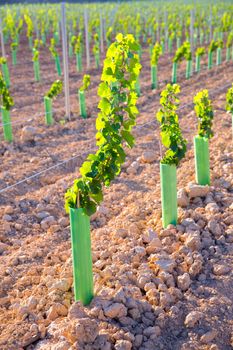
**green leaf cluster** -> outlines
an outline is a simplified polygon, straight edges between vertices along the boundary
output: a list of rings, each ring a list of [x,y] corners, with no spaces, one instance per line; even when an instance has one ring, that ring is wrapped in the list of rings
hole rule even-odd
[[[33,54],[32,61],[34,61],[34,62],[39,60],[39,52],[38,48],[42,45],[42,41],[38,39],[36,39],[35,38],[33,47],[32,52]]]
[[[11,46],[11,49],[12,51],[17,49],[18,47],[18,43],[16,42],[12,42],[10,46]]]
[[[126,154],[124,148],[124,143],[129,147],[133,147],[134,143],[134,138],[130,131],[135,124],[138,111],[136,106],[137,98],[137,94],[135,90],[135,84],[140,72],[141,66],[139,62],[139,57],[137,53],[139,46],[131,34],[123,36],[121,33],[117,35],[115,42],[111,44],[107,52],[100,83],[97,94],[101,97],[98,106],[100,111],[96,120],[96,144],[99,148],[95,154],[90,154],[80,169],[81,177],[75,181],[73,187],[68,190],[65,197],[66,201],[65,207],[68,212],[70,208],[82,207],[88,215],[93,214],[96,210],[97,205],[99,205],[103,199],[103,186],[109,186],[111,182],[121,171],[121,165],[125,162]]]
[[[180,91],[180,86],[176,84],[168,84],[161,94],[160,103],[162,107],[156,114],[157,119],[161,125],[160,127],[161,131],[160,136],[161,134],[162,143],[167,150],[166,151],[160,163],[166,164],[173,165],[178,165],[181,159],[185,156],[186,150],[187,140],[183,138],[179,124],[178,116],[176,112],[180,102],[177,96]]]
[[[77,54],[81,52],[82,48],[82,33],[80,32],[77,36],[73,35],[71,38],[71,44],[73,48],[75,54]]]
[[[95,56],[98,55],[99,55],[100,51],[100,46],[98,33],[95,33],[94,36],[94,42],[93,49],[92,49]]]
[[[56,47],[56,43],[54,38],[51,38],[50,43],[50,45],[49,50],[54,58],[55,58],[59,55],[58,54]]]
[[[32,20],[28,14],[25,14],[24,17],[25,23],[26,21],[27,29],[27,35],[28,39],[30,36],[31,38],[33,34],[33,30],[34,28]]]
[[[7,63],[7,59],[4,57],[0,57],[0,64],[6,64]]]
[[[0,71],[0,105],[4,107],[5,109],[9,111],[14,104],[13,98],[10,95],[8,88],[7,89],[6,84],[2,75]]]
[[[32,61],[34,62],[39,60],[39,51],[36,49],[34,47],[32,51],[33,53]]]
[[[233,85],[232,83],[232,87],[229,88],[226,95],[226,110],[233,114]]]
[[[233,43],[233,32],[230,32],[228,35],[226,45],[227,48],[231,47]]]
[[[184,42],[183,45],[178,48],[173,59],[174,64],[175,63],[178,63],[182,61],[185,57],[186,60],[191,60],[192,56],[190,44],[189,42]]]
[[[162,47],[157,41],[152,50],[151,61],[151,66],[157,66],[159,57],[161,56],[162,52]]]
[[[56,80],[52,85],[50,89],[46,94],[45,96],[50,97],[48,98],[53,99],[55,98],[61,93],[63,88],[63,84],[62,81],[58,80]]]
[[[209,98],[208,90],[204,89],[206,90],[199,91],[194,98],[194,107],[196,114],[198,118],[198,135],[202,137],[209,138],[213,137],[212,125],[213,117],[214,117],[213,108],[211,102]]]
[[[215,51],[219,48],[223,48],[223,40],[220,39],[215,41],[213,40],[212,40],[209,46],[208,52],[209,50],[209,52],[213,52]]]
[[[83,76],[83,85],[81,86],[79,90],[82,91],[87,91],[91,81],[90,80],[90,75],[86,74]]]
[[[196,56],[199,56],[200,57],[204,55],[205,53],[205,48],[204,47],[200,47],[196,49]]]

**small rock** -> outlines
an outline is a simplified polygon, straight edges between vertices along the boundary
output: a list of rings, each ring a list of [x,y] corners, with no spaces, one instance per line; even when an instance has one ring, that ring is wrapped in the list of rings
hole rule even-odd
[[[45,219],[45,218],[50,216],[50,213],[45,211],[41,211],[43,212],[40,212],[36,214],[37,218],[41,220]]]
[[[189,204],[189,198],[185,189],[182,189],[178,190],[177,196],[177,200],[178,206],[183,207],[187,207]]]
[[[10,215],[14,213],[14,208],[13,207],[8,205],[8,206],[5,207],[4,212],[5,214],[9,214]]]
[[[175,261],[171,259],[160,259],[155,262],[159,267],[161,271],[166,271],[164,272],[172,273],[172,272],[176,265]]]
[[[132,346],[132,343],[130,341],[126,340],[117,340],[115,344],[115,350],[131,350]]]
[[[233,215],[231,215],[229,216],[224,219],[224,223],[227,225],[233,225]]]
[[[215,202],[211,202],[207,204],[205,208],[206,211],[213,214],[216,213],[220,212],[219,211],[219,208],[217,204]]]
[[[185,321],[186,322],[184,322],[186,326],[190,328],[194,327],[197,322],[202,318],[202,313],[197,311],[193,311],[191,312],[186,316]]]
[[[142,237],[143,243],[147,243],[146,244],[150,243],[153,239],[158,238],[158,234],[154,231],[152,229],[148,229],[148,231],[144,233],[143,233]]]
[[[135,337],[134,342],[134,346],[135,348],[139,348],[141,346],[143,339],[143,335],[141,334],[137,334]]]
[[[69,350],[71,348],[71,344],[66,340],[63,341],[58,343],[59,344],[52,345],[51,350]]]
[[[50,289],[50,291],[54,290],[58,290],[64,292],[68,292],[71,287],[71,280],[66,278],[63,279],[55,282]]]
[[[137,171],[140,165],[139,164],[137,161],[134,161],[126,170],[126,172],[130,175],[136,175],[137,173]]]
[[[4,252],[8,250],[9,246],[7,244],[0,242],[0,255],[4,253]]]
[[[201,342],[206,344],[209,343],[214,340],[214,339],[217,335],[217,331],[216,330],[212,330],[208,332],[201,336],[203,337],[200,338]]]
[[[184,273],[183,275],[179,276],[178,276],[177,280],[178,288],[182,290],[182,291],[186,291],[189,287],[191,283],[191,281],[190,277],[188,273]]]
[[[162,247],[162,244],[159,238],[153,238],[152,240],[146,248],[147,255],[148,253],[149,255],[156,252],[159,248],[159,251]]]
[[[24,142],[34,141],[36,134],[36,128],[35,128],[31,126],[27,126],[23,127],[23,128],[21,132],[21,141]]]
[[[155,153],[151,151],[147,151],[143,152],[143,153],[141,158],[142,162],[147,163],[153,163],[157,158],[157,157],[156,153]]]
[[[41,221],[41,228],[45,230],[49,228],[51,226],[55,224],[56,222],[55,218],[53,216],[49,216],[47,217]]]
[[[104,313],[106,317],[113,318],[118,318],[123,317],[127,315],[127,309],[123,304],[119,303],[114,303],[104,309]]]
[[[56,303],[52,305],[48,311],[47,316],[48,319],[52,321],[59,317],[60,316],[67,316],[68,312],[67,308],[63,305],[59,303]]]
[[[67,227],[69,224],[69,218],[67,217],[63,217],[58,220],[58,224],[63,227]]]
[[[31,296],[28,300],[28,301],[27,305],[30,311],[34,310],[36,307],[38,303],[38,300],[33,296]]]
[[[187,191],[189,195],[190,198],[200,197],[204,197],[208,194],[209,190],[209,186],[208,185],[204,186],[199,185],[190,183],[188,186]]]
[[[75,302],[75,303],[71,305],[68,316],[69,320],[72,320],[80,318],[87,318],[87,315],[81,302]],[[94,301],[96,299],[93,299],[93,303]]]
[[[7,214],[6,214],[4,215],[3,216],[3,220],[9,222],[10,222],[14,219],[11,218],[13,217]]]
[[[188,237],[185,242],[185,245],[193,251],[197,251],[199,250],[201,246],[200,235],[199,233],[191,233],[193,234],[189,234]]]
[[[216,220],[211,220],[209,221],[207,226],[211,233],[213,233],[216,237],[220,237],[222,233],[221,228],[221,227]]]
[[[144,330],[143,333],[146,337],[149,337],[153,335],[159,336],[161,334],[161,330],[159,326],[155,326],[153,327],[149,327]]]
[[[214,265],[213,270],[213,272],[214,274],[219,276],[220,275],[224,275],[230,272],[230,267],[222,264],[217,264],[219,265]]]
[[[74,322],[68,329],[68,336],[71,340],[74,343],[77,339],[79,342],[86,343],[93,343],[97,337],[99,329],[96,321],[88,318],[82,318]]]

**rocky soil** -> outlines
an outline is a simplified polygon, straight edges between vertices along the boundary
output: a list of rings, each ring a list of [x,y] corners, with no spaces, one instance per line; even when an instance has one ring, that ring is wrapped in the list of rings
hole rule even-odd
[[[136,145],[129,153],[121,174],[105,193],[105,200],[91,220],[95,297],[90,306],[84,307],[79,303],[74,303],[73,296],[69,220],[63,209],[65,191],[77,175],[79,166],[90,150],[94,151],[95,118],[98,100],[96,93],[100,71],[91,68],[92,84],[88,97],[89,119],[83,121],[78,115],[75,91],[80,81],[81,75],[75,72],[74,59],[71,66],[71,90],[75,93],[71,98],[72,116],[71,121],[59,122],[64,116],[64,98],[56,100],[55,124],[48,128],[43,124],[43,116],[32,118],[38,113],[43,113],[43,95],[56,75],[52,73],[53,63],[46,52],[41,63],[44,78],[42,83],[34,84],[32,67],[24,66],[25,56],[30,62],[30,55],[25,42],[19,52],[19,66],[14,68],[10,65],[13,94],[16,104],[11,118],[19,123],[14,125],[15,142],[10,146],[1,140],[0,147],[1,161],[0,190],[73,156],[73,160],[0,193],[0,350],[66,350],[70,349],[89,350],[153,350],[229,350],[233,348],[233,257],[233,158],[231,117],[225,111],[225,93],[232,81],[233,66],[230,62],[193,76],[188,82],[180,75],[181,93],[180,124],[189,144],[187,154],[178,169],[179,224],[162,230],[159,173],[160,146],[158,126],[154,117],[159,105],[159,91],[150,91],[150,74],[148,54],[144,51],[141,84],[142,95],[139,99],[139,110],[138,125],[135,129]],[[196,132],[197,123],[192,104],[194,93],[205,88],[209,89],[215,110],[214,129],[215,135],[210,142],[211,186],[202,187],[195,185],[195,176],[192,139]],[[167,55],[161,60],[161,89],[170,78],[171,64]]]

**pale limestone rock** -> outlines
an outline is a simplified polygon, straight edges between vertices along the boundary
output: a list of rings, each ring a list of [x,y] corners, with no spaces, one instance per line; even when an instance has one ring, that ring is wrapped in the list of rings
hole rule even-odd
[[[115,350],[131,350],[132,348],[132,343],[128,340],[117,340],[115,344]]]
[[[99,329],[98,325],[96,321],[88,318],[82,318],[75,321],[74,321],[72,325],[68,327],[69,337],[74,343],[77,340],[82,343],[93,343],[97,337],[98,335]]]
[[[36,132],[37,132],[35,127],[31,126],[25,126],[21,131],[21,136],[20,138],[22,142],[26,142],[33,141],[35,140]]]
[[[221,226],[219,224],[216,220],[211,220],[209,221],[207,226],[211,233],[212,233],[217,237],[221,236],[222,232],[221,230]]]
[[[143,335],[147,337],[150,337],[154,335],[159,336],[161,334],[161,330],[159,326],[149,326],[151,327],[147,327],[143,332]]]
[[[204,197],[208,194],[209,190],[209,186],[208,185],[204,186],[199,185],[190,183],[188,186],[187,191],[189,195],[190,198],[200,197]]]
[[[113,318],[118,318],[123,317],[127,315],[127,309],[123,304],[119,303],[114,303],[109,306],[105,308],[104,309],[104,313],[106,317]]]
[[[147,151],[143,152],[143,153],[141,158],[142,162],[147,163],[153,163],[157,158],[157,157],[156,153],[155,153],[151,151]]]
[[[218,265],[214,265],[213,268],[213,272],[214,274],[219,276],[220,275],[225,275],[230,272],[231,268],[230,270],[230,266],[225,265],[221,264],[216,264]]]
[[[11,206],[9,205],[5,207],[4,212],[5,214],[9,214],[10,215],[14,213],[14,208]]]
[[[186,322],[184,322],[186,326],[190,328],[194,327],[197,323],[203,316],[203,314],[201,312],[197,311],[193,311],[191,312],[186,316],[185,321]]]
[[[199,250],[201,246],[200,235],[197,231],[196,233],[192,233],[187,235],[187,238],[185,242],[185,245],[193,251],[197,251]]]
[[[189,204],[189,198],[185,189],[180,189],[179,191],[178,189],[177,198],[177,202],[178,206],[183,207],[187,207]]]
[[[42,229],[46,230],[47,229],[51,226],[55,224],[56,224],[56,220],[53,216],[49,216],[45,218],[41,221],[41,223],[40,224]]]
[[[191,283],[191,281],[190,277],[188,273],[184,273],[183,275],[179,276],[178,276],[177,280],[178,288],[182,290],[182,291],[186,291],[189,287]]]
[[[203,335],[202,336],[200,339],[202,343],[208,344],[209,343],[215,339],[217,335],[217,331],[216,330],[212,330],[208,332]]]

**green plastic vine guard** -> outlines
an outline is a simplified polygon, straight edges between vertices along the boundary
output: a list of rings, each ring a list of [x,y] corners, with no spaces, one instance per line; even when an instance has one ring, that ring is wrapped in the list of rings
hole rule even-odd
[[[233,112],[232,114],[232,139],[233,137]]]
[[[153,89],[157,89],[157,66],[151,66],[151,87],[152,91]]]
[[[12,126],[11,124],[10,111],[5,109],[5,107],[1,106],[1,110],[2,118],[3,128],[4,140],[10,142],[14,141],[13,140]]]
[[[99,54],[96,54],[95,57],[95,62],[96,68],[99,68],[100,63],[100,59]]]
[[[168,40],[168,48],[170,54],[172,51],[173,40],[170,38]]]
[[[85,305],[89,305],[94,295],[93,284],[92,260],[91,249],[90,226],[90,217],[85,214],[82,208],[75,209],[70,207],[71,241],[72,249],[73,267],[74,285],[74,289],[75,301],[81,301]]]
[[[47,44],[46,43],[46,34],[44,33],[43,32],[41,37],[43,45]]]
[[[61,69],[60,60],[59,56],[56,56],[55,59],[55,64],[58,75],[61,76]]]
[[[209,185],[210,183],[210,175],[209,154],[209,146],[208,139],[200,136],[195,136],[194,139],[194,144],[195,162],[196,182],[200,185]]]
[[[9,88],[10,86],[10,80],[9,71],[7,63],[2,63],[2,71],[5,83],[6,83],[6,87]]]
[[[149,51],[150,55],[151,58],[153,47],[150,43],[149,47]]]
[[[210,50],[208,53],[208,69],[211,69],[213,65],[213,54]]]
[[[220,47],[217,48],[216,64],[216,65],[220,65],[221,63],[221,53],[222,51]]]
[[[200,45],[204,44],[203,43],[204,38],[204,34],[202,32],[200,35]]]
[[[186,79],[190,79],[190,78],[192,74],[192,60],[187,60],[186,63]]]
[[[80,114],[83,118],[87,118],[86,104],[85,97],[85,93],[84,91],[80,91],[80,89],[78,93],[79,95],[79,102],[80,110]]]
[[[76,67],[78,72],[81,72],[82,70],[82,60],[81,53],[77,53],[76,56]]]
[[[181,40],[179,36],[176,41],[176,48],[178,49],[179,48],[181,44]]]
[[[58,44],[59,42],[59,34],[56,30],[56,33],[55,31],[53,36],[55,40],[55,43]]]
[[[165,228],[170,224],[176,225],[177,223],[177,184],[176,167],[175,165],[171,165],[165,164],[160,163],[160,173],[161,189],[162,211],[162,219],[163,227]]]
[[[173,62],[172,69],[172,82],[173,84],[177,82],[177,62]]]
[[[139,77],[138,77],[136,81],[135,88],[136,92],[138,97],[141,96],[140,82]]]
[[[196,55],[195,71],[196,72],[200,72],[200,56],[198,55]]]
[[[44,97],[45,114],[45,120],[47,125],[52,125],[54,121],[53,119],[52,104],[52,99],[47,96]]]
[[[34,75],[35,82],[36,80],[37,82],[40,81],[40,67],[38,59],[37,61],[33,61]]]
[[[12,64],[15,65],[17,64],[17,51],[18,50],[14,49],[12,51]]]
[[[69,53],[69,54],[70,59],[73,55],[73,48],[70,42],[69,44],[69,51],[68,49]]]
[[[28,41],[29,39],[29,46],[31,50],[33,46],[33,40],[32,36],[29,36]]]
[[[165,42],[163,41],[161,45],[162,47],[162,54],[166,53],[165,52]]]
[[[230,59],[230,47],[227,47],[226,52],[226,61],[228,62]]]

